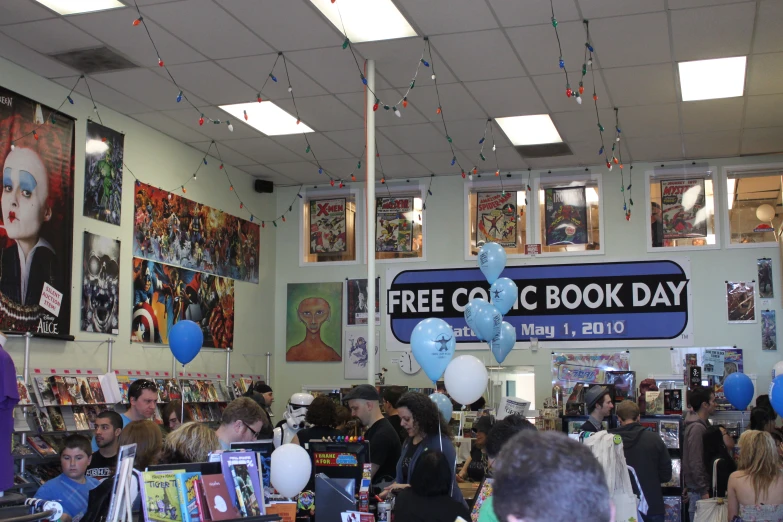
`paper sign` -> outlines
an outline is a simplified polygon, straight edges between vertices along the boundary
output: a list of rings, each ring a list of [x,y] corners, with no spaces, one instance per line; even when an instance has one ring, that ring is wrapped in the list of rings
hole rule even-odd
[[[704,375],[722,377],[724,374],[724,365],[725,353],[721,350],[705,350],[704,354],[702,367]]]
[[[526,244],[525,247],[525,254],[534,256],[540,254],[541,254],[541,244]]]
[[[507,416],[512,415],[519,415],[524,417],[530,406],[530,402],[521,398],[504,396],[502,398],[496,414],[496,420],[501,420]]]
[[[59,316],[63,295],[63,294],[47,283],[44,284],[39,305],[54,315]]]

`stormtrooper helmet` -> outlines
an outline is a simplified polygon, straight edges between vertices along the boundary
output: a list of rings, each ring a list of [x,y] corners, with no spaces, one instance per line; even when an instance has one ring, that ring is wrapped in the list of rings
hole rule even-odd
[[[296,430],[304,428],[306,425],[305,418],[309,405],[313,402],[314,398],[313,395],[306,393],[294,393],[290,399],[285,414],[286,421],[289,427]]]

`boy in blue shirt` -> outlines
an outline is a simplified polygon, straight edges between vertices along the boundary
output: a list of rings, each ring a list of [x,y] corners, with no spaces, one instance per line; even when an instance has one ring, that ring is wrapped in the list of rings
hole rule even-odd
[[[79,522],[86,511],[88,506],[88,495],[90,490],[96,487],[100,483],[97,479],[85,476],[87,468],[90,463],[92,453],[90,439],[78,434],[73,434],[65,439],[63,449],[60,456],[61,465],[63,473],[57,477],[50,480],[40,487],[36,495],[37,498],[56,501],[62,505],[64,514],[60,520],[62,522]]]

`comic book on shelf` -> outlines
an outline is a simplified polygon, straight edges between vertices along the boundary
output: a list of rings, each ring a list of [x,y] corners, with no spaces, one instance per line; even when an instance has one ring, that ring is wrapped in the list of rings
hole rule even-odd
[[[52,425],[47,411],[45,408],[36,409],[33,419],[35,426],[35,431],[40,432],[49,432],[53,431]]]
[[[233,466],[244,465],[247,473],[242,475],[244,481],[248,476],[252,485],[252,492],[258,492],[262,491],[258,470],[257,456],[256,452],[246,451],[228,452],[220,454],[221,460],[221,467],[225,481],[225,483],[228,487],[229,495],[231,499],[232,505],[239,507],[239,501],[236,492],[236,484],[233,478],[232,471]]]
[[[89,429],[94,430],[97,417],[100,413],[106,410],[106,406],[99,406],[91,405],[84,408],[85,415],[89,426]]]
[[[56,399],[52,390],[51,383],[47,377],[43,376],[35,376],[33,380],[34,382],[34,390],[37,397],[37,402],[39,406],[48,406],[57,404]]]
[[[225,384],[221,379],[216,382],[216,391],[218,399],[218,402],[226,402],[230,401],[227,390]]]
[[[50,433],[48,434],[41,434],[40,437],[59,454],[63,450],[65,446],[65,440],[69,434],[65,433]]]
[[[207,380],[205,383],[209,402],[218,402],[219,400],[217,390],[213,381]]]
[[[664,498],[665,518],[665,522],[681,522],[682,497],[677,496],[668,496]]]
[[[646,411],[646,415],[660,415],[664,413],[663,402],[663,397],[661,391],[646,391],[645,394]]]
[[[680,429],[679,422],[675,421],[666,421],[662,420],[660,423],[660,436],[668,448],[680,448]]]
[[[678,389],[663,389],[664,399],[664,413],[668,415],[675,415],[682,414],[682,390]]]
[[[73,406],[72,411],[77,432],[78,431],[83,431],[90,430],[90,426],[83,406]]]
[[[640,423],[643,427],[655,433],[659,433],[659,422],[657,421],[642,420]]]
[[[99,378],[95,376],[91,376],[87,378],[88,384],[94,400],[96,404],[102,404],[106,403],[105,395],[104,395]]]
[[[130,384],[130,377],[122,375],[117,375],[117,380],[119,388],[121,399],[121,404],[129,404],[128,396],[128,392]]]
[[[158,397],[157,402],[162,403],[169,402],[169,398],[168,391],[166,387],[166,379],[155,379],[154,381],[156,385],[157,389]]]
[[[52,425],[53,431],[65,431],[66,429],[65,421],[60,408],[56,406],[51,406],[47,408],[48,415]]]
[[[11,454],[15,457],[22,457],[35,455],[35,452],[27,445],[21,443],[21,440],[19,440],[15,437],[12,437],[12,443]]]
[[[24,382],[24,377],[21,375],[17,375],[16,378],[17,385],[17,389],[19,396],[19,400],[18,404],[21,405],[33,404],[30,392],[27,386]]]
[[[93,395],[92,390],[88,381],[87,377],[77,377],[76,379],[77,381],[78,387],[85,404],[94,404],[98,402]]]
[[[178,384],[176,379],[171,378],[165,380],[165,385],[169,401],[178,400],[182,400],[182,395]]]
[[[614,401],[617,405],[624,400],[636,401],[636,371],[606,371],[605,376],[605,383],[614,385]]]
[[[670,481],[661,484],[662,487],[672,487],[677,488],[681,487],[681,482],[680,478],[681,474],[681,459],[677,458],[671,459],[672,467],[672,476]]]
[[[237,499],[237,505],[243,516],[258,516],[262,514],[258,500],[258,494],[259,490],[255,489],[247,465],[243,464],[230,464],[230,470],[231,476],[234,483],[234,488]]]
[[[195,484],[201,476],[201,472],[185,472],[175,474],[175,479],[178,491],[180,502],[180,510],[182,514],[183,522],[200,522],[201,517],[196,498],[196,493]]]
[[[51,456],[57,455],[57,452],[40,436],[33,435],[27,438],[27,440],[31,447],[42,457]]]
[[[202,475],[202,482],[209,509],[210,517],[213,521],[218,521],[235,519],[240,517],[239,513],[229,494],[229,488],[222,473],[212,475]]]
[[[65,376],[64,380],[68,393],[71,398],[71,404],[87,404],[87,400],[82,394],[79,382],[76,377]]]
[[[72,405],[73,403],[72,399],[69,393],[63,376],[53,376],[49,378],[52,385],[52,390],[54,393],[58,405]]]
[[[61,474],[61,471],[59,463],[45,463],[43,464],[37,464],[28,469],[27,474],[37,485],[42,485]]]

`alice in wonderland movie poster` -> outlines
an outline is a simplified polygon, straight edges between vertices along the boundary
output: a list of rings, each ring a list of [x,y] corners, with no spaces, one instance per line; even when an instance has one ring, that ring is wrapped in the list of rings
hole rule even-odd
[[[85,174],[83,216],[95,219],[115,225],[120,225],[121,217],[122,187],[124,148],[124,135],[100,124],[88,120],[85,155]]]
[[[50,108],[9,90],[0,88],[0,163],[3,172],[2,217],[0,232],[0,329],[4,331],[27,332],[65,336],[70,334],[71,275],[73,240],[73,210],[74,120]]]
[[[119,281],[120,241],[118,240],[89,233],[85,231],[84,235],[81,322],[81,330],[87,332],[94,332],[118,335],[119,309]]]

